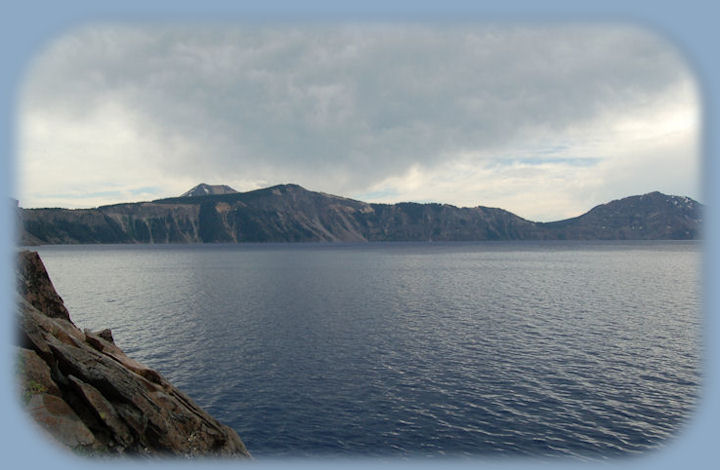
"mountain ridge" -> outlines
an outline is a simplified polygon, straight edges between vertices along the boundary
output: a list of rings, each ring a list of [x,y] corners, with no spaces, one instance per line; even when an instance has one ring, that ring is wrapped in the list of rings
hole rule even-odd
[[[22,244],[107,243],[202,243],[283,242],[448,241],[513,240],[555,240],[699,239],[703,205],[685,196],[666,195],[656,191],[614,200],[594,207],[580,216],[552,222],[532,222],[503,209],[482,206],[458,207],[449,204],[404,202],[392,204],[370,203],[306,189],[296,184],[281,184],[245,192],[230,192],[172,197],[143,202],[113,204],[91,209],[18,209],[19,239]]]

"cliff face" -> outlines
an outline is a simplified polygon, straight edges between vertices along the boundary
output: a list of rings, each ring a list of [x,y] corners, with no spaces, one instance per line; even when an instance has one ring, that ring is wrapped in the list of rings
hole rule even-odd
[[[190,243],[199,241],[199,205],[186,204],[161,205],[150,203],[139,203],[108,206],[95,209],[81,209],[75,210],[50,208],[44,209],[21,210],[21,243],[28,245],[42,243],[53,244],[94,243]]]
[[[56,292],[37,253],[26,251],[19,253],[17,276],[18,292],[18,372],[23,402],[36,422],[58,441],[76,451],[91,454],[174,455],[191,456],[208,455],[249,457],[249,453],[235,431],[217,421],[155,371],[129,358],[114,343],[110,329],[99,332],[82,331],[73,324],[60,298]]]
[[[82,210],[52,209],[19,209],[22,244],[55,243],[194,243],[233,242],[400,241],[446,241],[580,239],[693,239],[698,237],[701,220],[701,205],[692,199],[655,193],[627,198],[599,206],[579,217],[551,223],[537,223],[523,219],[505,210],[485,207],[461,208],[445,204],[372,204],[308,190],[296,185],[281,185],[249,192],[170,198],[144,203],[122,204]]]

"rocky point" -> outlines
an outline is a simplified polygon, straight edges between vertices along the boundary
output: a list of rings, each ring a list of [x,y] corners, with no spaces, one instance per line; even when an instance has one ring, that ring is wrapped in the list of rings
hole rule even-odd
[[[37,252],[24,251],[19,253],[17,267],[18,307],[17,368],[22,402],[36,422],[53,438],[78,453],[96,455],[121,454],[132,455],[223,456],[251,457],[236,431],[220,423],[155,371],[130,358],[115,344],[110,329],[97,332],[82,331],[74,325],[62,300],[55,290]]]

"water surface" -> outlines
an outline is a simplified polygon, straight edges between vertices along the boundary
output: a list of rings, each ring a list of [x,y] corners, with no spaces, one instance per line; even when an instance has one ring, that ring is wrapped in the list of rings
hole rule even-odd
[[[494,243],[427,243],[109,246],[50,246],[37,248],[78,327],[94,329],[111,328],[117,344],[132,357],[156,369],[216,417],[235,429],[255,456],[278,455],[571,455],[591,458],[633,454],[664,445],[691,418],[700,387],[700,244],[692,242],[498,242]]]

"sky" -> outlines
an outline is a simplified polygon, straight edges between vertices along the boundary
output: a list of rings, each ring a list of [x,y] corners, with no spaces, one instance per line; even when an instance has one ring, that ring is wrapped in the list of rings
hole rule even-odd
[[[148,200],[179,195],[198,183],[227,184],[240,192],[285,183],[370,202],[440,202],[462,207],[497,206],[534,221],[551,221],[580,215],[596,205],[627,196],[656,191],[700,199],[701,98],[692,69],[675,45],[659,33],[628,24],[576,23],[484,24],[480,23],[162,24],[96,24],[70,30],[46,44],[30,63],[19,95],[17,197],[21,207],[95,207],[105,204]]]

